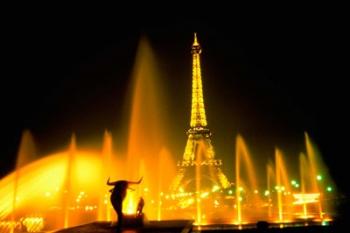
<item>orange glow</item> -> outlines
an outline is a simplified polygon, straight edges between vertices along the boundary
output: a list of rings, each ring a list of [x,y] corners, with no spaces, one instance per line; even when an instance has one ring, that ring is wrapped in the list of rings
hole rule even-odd
[[[309,220],[325,223],[332,220],[334,192],[329,192],[337,189],[323,164],[319,153],[307,134],[305,134],[305,146],[306,150],[294,167],[287,163],[289,157],[285,157],[281,150],[277,149],[271,155],[265,172],[259,171],[253,162],[260,154],[251,154],[249,149],[242,136],[237,135],[235,149],[235,164],[226,167],[234,180],[229,181],[222,169],[223,161],[216,159],[206,116],[200,62],[201,48],[196,35],[192,46],[192,92],[190,128],[182,160],[175,162],[176,154],[169,150],[171,144],[167,140],[170,133],[165,120],[165,110],[160,85],[161,80],[156,68],[157,61],[147,41],[141,40],[132,77],[133,86],[126,141],[121,149],[114,151],[112,134],[106,130],[103,138],[102,147],[96,150],[85,150],[78,148],[74,134],[66,150],[35,159],[34,144],[29,133],[24,133],[17,158],[16,167],[12,173],[0,180],[0,232],[14,232],[25,228],[27,232],[46,231],[97,221],[116,221],[117,217],[110,203],[110,186],[105,185],[108,177],[112,180],[136,180],[143,176],[142,184],[130,187],[123,203],[123,214],[135,216],[139,199],[144,198],[145,204],[143,211],[149,220],[180,219],[193,219],[198,227],[210,224],[234,224],[241,230],[245,224],[255,223],[261,220],[283,224],[294,221]],[[289,175],[294,178],[294,188],[290,184]],[[329,193],[325,191],[328,186]]]
[[[134,191],[128,190],[127,193],[127,195],[123,203],[123,213],[130,215],[132,214],[136,214],[136,210],[137,202]]]
[[[74,164],[70,175],[70,179],[73,184],[70,189],[69,200],[67,195],[65,183],[67,165],[66,161],[67,155],[71,152],[63,152],[47,156],[28,165],[21,168],[21,175],[18,180],[16,200],[16,216],[19,218],[23,212],[31,214],[32,213],[56,213],[57,216],[47,217],[43,221],[43,225],[59,224],[60,217],[64,217],[64,222],[74,224],[79,220],[72,216],[66,215],[67,212],[71,213],[73,209],[79,209],[78,205],[95,200],[99,196],[96,192],[103,184],[98,175],[101,171],[101,162],[96,153],[81,151],[75,151],[76,155]],[[1,192],[0,195],[0,220],[7,219],[11,216],[13,191],[12,185],[15,178],[15,173],[12,173],[0,181]],[[25,221],[26,227],[30,228],[39,227],[38,219],[25,217]],[[66,221],[70,217],[70,222]],[[35,205],[32,204],[35,199]]]

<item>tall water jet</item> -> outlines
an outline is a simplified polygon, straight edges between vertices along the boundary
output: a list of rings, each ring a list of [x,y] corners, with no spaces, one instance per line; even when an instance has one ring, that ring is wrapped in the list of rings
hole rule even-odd
[[[26,131],[23,131],[20,144],[16,162],[16,168],[20,168],[36,160],[37,158],[36,150],[35,145],[32,134],[31,133],[29,130],[24,130]]]
[[[244,142],[243,138],[239,134],[236,139],[235,165],[235,169],[236,173],[235,175],[236,179],[236,203],[237,213],[236,220],[238,225],[242,224],[244,220],[242,216],[242,205],[243,197],[240,195],[245,191],[243,190],[250,191],[252,190],[247,190],[247,188],[251,188],[253,190],[258,190],[255,172],[251,158],[250,154],[247,147]],[[244,164],[246,169],[245,170],[247,177],[248,175],[249,186],[245,185],[242,179],[241,170],[241,165],[242,161]],[[254,199],[255,205],[261,201],[254,194]]]
[[[157,87],[160,85],[159,74],[156,68],[156,64],[152,49],[145,38],[142,38],[139,44],[138,50],[132,76],[133,84],[130,122],[129,123],[129,131],[127,151],[127,165],[128,171],[127,178],[131,180],[136,180],[143,176],[142,186],[147,189],[153,192],[146,196],[156,196],[157,184],[157,173],[151,173],[147,171],[156,171],[158,164],[156,160],[158,154],[163,146],[166,145],[165,140],[167,131],[164,123],[164,115],[160,106],[165,106],[160,102],[164,99],[161,93],[161,88]],[[140,160],[144,161],[145,170],[147,174],[140,174]],[[152,202],[145,197],[146,204]],[[137,202],[133,197],[133,201],[129,199],[129,201]],[[151,208],[147,206],[145,208]]]
[[[169,150],[165,147],[163,147],[158,155],[157,164],[158,164],[157,177],[156,179],[157,183],[157,194],[154,196],[157,200],[157,208],[156,219],[161,220],[167,218],[172,218],[172,214],[165,210],[170,206],[165,205],[169,198],[170,196],[168,192],[169,190],[170,184],[176,174],[176,166],[172,155]]]
[[[67,154],[67,158],[65,176],[65,182],[63,188],[63,206],[62,204],[64,222],[63,224],[64,228],[70,227],[69,226],[70,215],[70,211],[71,193],[72,187],[73,169],[75,164],[76,148],[76,138],[75,134],[73,134],[70,142],[69,149]]]
[[[325,197],[325,193],[327,193],[334,190],[334,183],[330,176],[326,167],[323,162],[319,152],[307,133],[305,131],[305,136],[306,154],[307,160],[309,167],[309,173],[311,189],[310,191],[314,193],[319,193],[320,195],[318,207],[318,212],[319,218],[323,219],[325,212],[329,212],[333,211],[330,203],[327,210],[325,210],[324,206],[327,202],[324,202]]]
[[[313,147],[312,147],[310,139],[307,133],[305,133],[305,137],[306,149],[307,153],[306,153],[308,161],[309,168],[310,170],[311,184],[312,188],[312,192],[316,193],[320,193],[320,191],[317,182],[317,177],[320,171],[319,170],[317,166],[317,161],[316,154]],[[323,217],[322,210],[322,203],[320,199],[318,203],[319,215],[319,216],[322,220]]]
[[[273,181],[276,179],[275,176],[275,171],[274,166],[271,161],[269,161],[266,167],[267,167],[267,189],[264,194],[267,198],[268,210],[268,219],[272,219],[272,201],[271,196],[272,190],[271,186]]]
[[[158,163],[158,196],[157,213],[157,220],[160,221],[161,219],[161,210],[163,191],[162,189],[163,183],[162,175],[164,171],[164,154],[168,152],[163,148],[159,154]]]
[[[283,155],[281,151],[280,150],[276,148],[275,151],[275,167],[276,185],[275,187],[277,194],[278,218],[278,222],[282,222],[287,221],[290,219],[289,212],[291,208],[287,206],[286,205],[286,209],[284,209],[284,204],[287,203],[291,203],[288,201],[284,202],[284,199],[287,199],[286,194],[289,194],[291,189],[290,188],[288,173],[283,159]]]
[[[319,171],[318,164],[315,151],[311,143],[311,141],[307,133],[305,133],[305,137],[306,151],[307,152],[306,154],[310,171],[311,179],[310,178],[312,189],[313,191],[318,192],[319,192],[319,190],[316,177]]]
[[[302,196],[305,196],[306,190],[306,183],[308,167],[308,162],[305,154],[301,153],[299,157],[300,178],[301,192]],[[303,213],[302,211],[302,216],[304,219],[308,218],[307,206],[306,202],[303,202],[302,205]]]
[[[34,143],[33,138],[29,130],[24,130],[26,131],[23,131],[20,143],[19,149],[16,160],[14,176],[13,188],[12,205],[11,217],[11,221],[14,222],[16,221],[16,203],[18,191],[18,186],[19,180],[21,176],[21,168],[26,165],[35,160],[36,158],[36,152]],[[14,229],[14,228],[10,229],[13,233]]]
[[[161,149],[162,144],[164,143],[163,134],[162,114],[159,106],[161,106],[159,93],[158,82],[157,78],[159,77],[155,67],[155,61],[153,53],[147,40],[144,37],[140,42],[133,72],[133,94],[131,108],[132,106],[131,113],[129,130],[128,151],[128,166],[133,167],[138,164],[140,158],[153,158]],[[129,174],[129,178],[139,178],[139,174]],[[129,169],[137,172],[140,169]]]
[[[146,162],[144,157],[142,157],[139,162],[139,172],[140,176],[144,177],[148,177],[137,186],[139,187],[136,191],[136,193],[134,192],[139,198],[143,197],[141,198],[151,199],[152,204],[154,204],[154,197],[152,194],[150,197],[150,182],[154,182],[152,188],[156,188],[156,181],[155,183],[153,179],[152,175],[147,168]],[[146,211],[147,213],[150,206],[148,204],[144,209],[145,213]],[[136,200],[134,203],[134,209],[136,208],[137,204]],[[156,156],[157,156],[157,154],[153,155]],[[135,212],[135,210],[131,211],[134,212]],[[155,209],[154,207],[153,211]]]
[[[108,186],[105,185],[107,178],[111,176],[112,155],[112,135],[107,129],[104,133],[102,151],[102,156],[101,154],[102,159],[101,166],[102,164],[101,181],[101,191],[98,210],[98,220],[106,220],[110,221],[111,217],[110,204],[108,196],[109,190]]]
[[[158,155],[159,156],[158,161],[158,173],[157,177],[158,187],[157,192],[158,192],[157,196],[158,200],[157,211],[157,220],[161,220],[163,215],[162,212],[164,193],[168,191],[170,186],[169,185],[173,178],[176,174],[176,171],[175,164],[169,151],[166,147],[163,147]]]

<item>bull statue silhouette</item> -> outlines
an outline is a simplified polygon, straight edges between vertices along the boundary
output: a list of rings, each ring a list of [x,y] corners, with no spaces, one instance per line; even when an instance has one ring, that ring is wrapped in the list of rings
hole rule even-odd
[[[123,220],[123,215],[122,211],[123,207],[123,201],[125,198],[127,193],[127,189],[135,190],[129,187],[130,185],[139,184],[142,182],[143,177],[142,177],[137,181],[119,180],[111,182],[109,177],[106,184],[110,186],[114,186],[110,191],[111,193],[110,200],[113,207],[116,212],[118,217],[117,232],[120,232],[122,226]]]

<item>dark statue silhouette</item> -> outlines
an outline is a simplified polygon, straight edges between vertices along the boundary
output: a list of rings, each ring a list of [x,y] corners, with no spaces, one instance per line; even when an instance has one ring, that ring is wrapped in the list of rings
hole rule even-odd
[[[142,212],[145,202],[144,204],[144,199],[141,197],[139,200],[136,212],[136,215],[137,217],[142,216]]]
[[[120,180],[112,182],[110,182],[110,178],[108,178],[107,183],[107,185],[114,186],[110,191],[111,193],[110,200],[113,207],[116,212],[118,217],[117,232],[120,232],[123,222],[123,215],[122,211],[123,207],[123,201],[126,197],[127,189],[133,189],[129,187],[129,185],[136,184],[140,184],[142,180],[142,178],[138,181],[134,181]],[[144,204],[142,197],[139,202],[139,205],[141,205],[141,212]]]

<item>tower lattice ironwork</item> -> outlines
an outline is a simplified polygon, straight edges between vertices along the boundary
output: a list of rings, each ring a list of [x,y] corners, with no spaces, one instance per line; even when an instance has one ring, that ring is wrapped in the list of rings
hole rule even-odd
[[[207,125],[207,121],[206,117],[201,74],[200,57],[202,50],[195,32],[194,36],[194,40],[191,51],[192,55],[192,97],[191,112],[190,127],[187,133],[188,136],[186,145],[182,160],[177,163],[178,172],[171,186],[171,190],[175,192],[180,190],[193,188],[195,186],[196,172],[196,166],[200,166],[201,187],[204,189],[213,187],[220,188],[226,188],[230,186],[227,178],[221,169],[222,161],[215,158],[215,152],[211,142],[211,133]],[[197,159],[199,155],[201,158]]]

